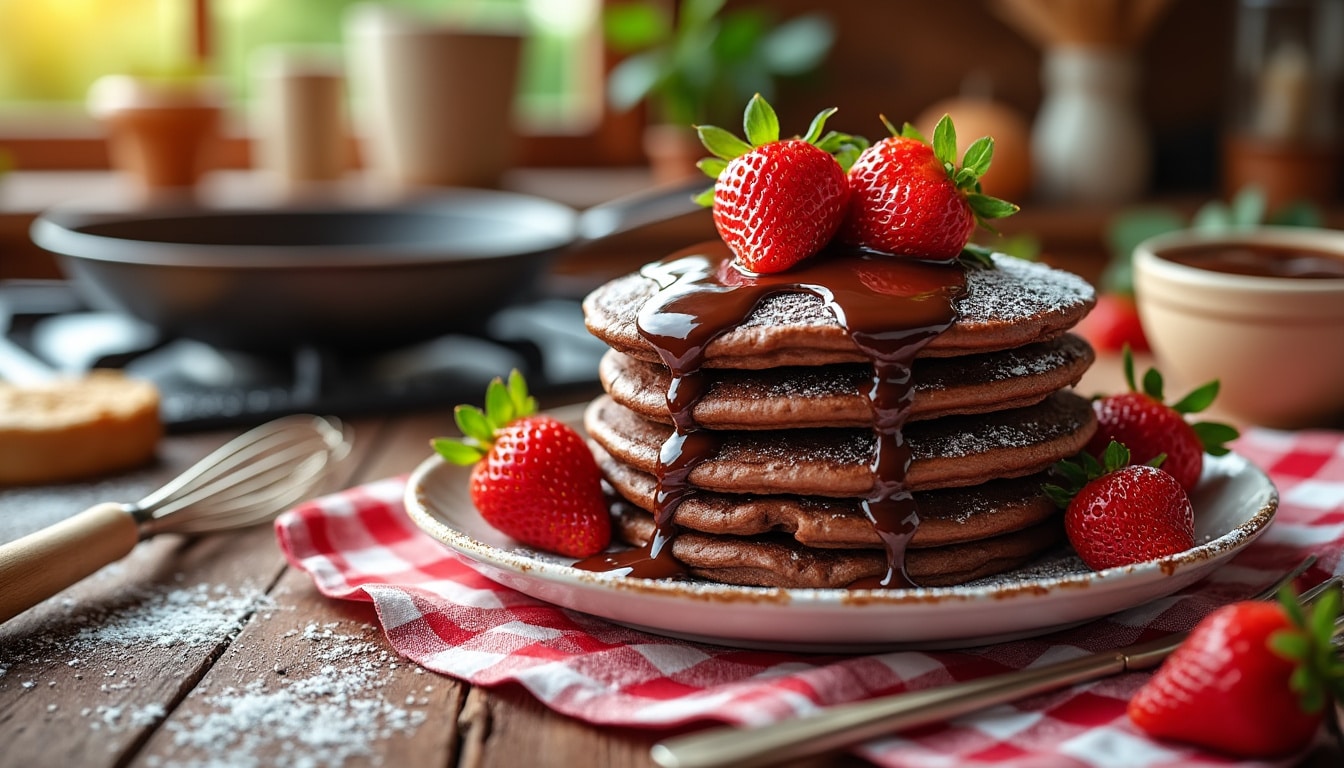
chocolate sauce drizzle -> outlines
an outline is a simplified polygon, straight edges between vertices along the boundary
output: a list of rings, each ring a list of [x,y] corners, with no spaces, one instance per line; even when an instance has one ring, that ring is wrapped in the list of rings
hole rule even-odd
[[[905,550],[920,520],[914,500],[903,483],[912,455],[902,433],[913,395],[911,365],[919,350],[956,321],[955,301],[966,292],[964,267],[957,263],[934,263],[834,246],[785,272],[762,275],[741,271],[722,242],[714,242],[687,249],[641,270],[661,288],[638,312],[639,334],[656,350],[672,374],[666,402],[674,424],[674,434],[662,445],[657,466],[655,532],[645,547],[587,558],[575,567],[596,571],[619,571],[634,577],[665,578],[685,573],[669,546],[679,531],[672,515],[691,489],[689,476],[699,464],[717,454],[719,442],[716,432],[699,428],[691,413],[707,387],[703,369],[706,348],[719,336],[743,323],[766,298],[779,293],[809,293],[820,297],[855,344],[871,361],[872,375],[869,393],[876,444],[870,464],[875,483],[859,507],[882,538],[888,561],[887,574],[851,585],[857,588],[914,586],[905,569]]]

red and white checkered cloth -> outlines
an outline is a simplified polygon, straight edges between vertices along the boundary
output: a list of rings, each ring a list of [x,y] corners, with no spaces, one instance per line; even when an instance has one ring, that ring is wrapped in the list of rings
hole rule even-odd
[[[411,523],[401,504],[405,477],[384,480],[311,501],[285,514],[276,524],[279,541],[290,562],[311,574],[322,593],[335,598],[373,601],[388,639],[399,652],[428,669],[484,686],[517,681],[551,709],[593,723],[669,729],[691,723],[760,723],[803,714],[825,706],[903,690],[922,689],[1077,656],[1189,628],[1213,608],[1257,590],[1310,552],[1320,557],[1309,579],[1344,572],[1344,433],[1249,431],[1233,448],[1268,472],[1283,496],[1276,521],[1258,541],[1204,581],[1180,594],[1053,635],[965,651],[833,656],[726,649],[647,634],[549,604],[488,581]],[[935,766],[1057,766],[1146,768],[1232,764],[1228,758],[1143,737],[1125,718],[1125,703],[1149,675],[1129,673],[959,718],[947,724],[872,742],[858,752],[881,766],[931,768]]]

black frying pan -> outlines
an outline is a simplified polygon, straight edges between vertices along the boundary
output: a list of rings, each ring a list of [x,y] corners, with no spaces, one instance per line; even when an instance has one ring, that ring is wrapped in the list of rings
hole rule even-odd
[[[622,198],[581,212],[541,197],[485,190],[453,189],[412,201],[388,205],[227,209],[188,207],[111,212],[55,206],[38,217],[30,232],[35,244],[55,254],[64,273],[94,308],[124,312],[150,323],[169,336],[193,338],[226,348],[257,352],[290,350],[303,343],[342,350],[389,348],[453,332],[478,330],[493,313],[529,294],[559,252],[574,245],[692,212],[691,194],[705,185],[699,181]]]

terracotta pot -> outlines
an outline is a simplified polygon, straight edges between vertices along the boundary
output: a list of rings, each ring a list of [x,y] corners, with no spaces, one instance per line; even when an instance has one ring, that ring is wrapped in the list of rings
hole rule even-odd
[[[672,183],[704,175],[696,166],[697,161],[709,155],[693,129],[687,126],[667,124],[656,124],[645,127],[643,138],[643,147],[656,184]]]
[[[223,105],[212,85],[200,82],[161,82],[117,75],[103,78],[93,84],[89,93],[89,110],[105,127],[113,167],[131,174],[150,194],[165,192],[188,193],[213,166],[218,148]]]

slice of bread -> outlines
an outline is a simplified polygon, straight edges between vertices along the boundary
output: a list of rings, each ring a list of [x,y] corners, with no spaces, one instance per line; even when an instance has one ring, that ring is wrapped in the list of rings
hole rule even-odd
[[[116,371],[98,370],[79,378],[58,379],[48,384],[22,387],[0,382],[0,485],[29,485],[81,480],[145,465],[154,455],[163,430],[159,414],[159,392],[152,383],[128,377]]]

